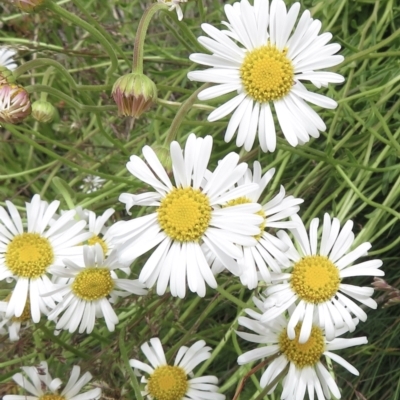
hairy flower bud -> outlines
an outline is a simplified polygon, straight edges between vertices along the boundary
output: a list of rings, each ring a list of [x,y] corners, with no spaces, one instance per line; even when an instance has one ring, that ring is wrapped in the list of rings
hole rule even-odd
[[[139,73],[130,73],[119,78],[114,84],[112,91],[112,95],[118,107],[119,115],[137,118],[151,107],[157,98],[157,88],[153,81],[144,75]]]
[[[39,122],[45,123],[49,123],[53,120],[57,113],[57,111],[53,105],[47,101],[39,100],[40,101],[35,101],[32,105],[32,114],[33,118]]]
[[[31,105],[28,92],[22,87],[14,84],[5,84],[0,87],[0,123],[8,123],[15,124],[23,121],[27,117],[31,114]]]
[[[39,10],[43,7],[45,0],[14,0],[14,4],[18,7],[19,10],[29,13],[34,12]]]

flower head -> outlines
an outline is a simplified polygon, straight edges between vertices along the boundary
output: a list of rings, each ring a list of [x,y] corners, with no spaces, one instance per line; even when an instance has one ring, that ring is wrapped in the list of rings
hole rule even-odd
[[[84,193],[85,193],[89,194],[98,190],[102,188],[103,185],[106,180],[98,176],[94,175],[89,175],[83,179],[83,184],[78,187],[84,191]]]
[[[340,232],[340,221],[336,218],[331,219],[329,215],[325,213],[322,231],[322,238],[318,240],[318,218],[311,220],[309,236],[300,218],[296,215],[291,217],[298,225],[296,229],[292,229],[299,250],[297,250],[287,234],[283,231],[278,232],[278,237],[286,243],[289,247],[287,254],[292,261],[290,269],[279,274],[272,274],[272,285],[264,291],[267,298],[265,304],[267,309],[262,318],[264,322],[270,321],[295,304],[295,310],[291,316],[288,325],[288,337],[294,340],[296,327],[301,320],[302,326],[299,339],[302,344],[307,341],[311,333],[311,329],[314,319],[318,320],[321,327],[325,330],[328,340],[334,339],[336,330],[346,326],[350,332],[354,331],[353,315],[364,322],[368,316],[352,299],[372,308],[376,308],[377,304],[371,297],[374,291],[372,287],[361,287],[342,283],[343,279],[355,276],[383,276],[384,272],[379,269],[382,265],[382,260],[371,260],[352,265],[359,257],[366,255],[371,246],[371,243],[363,243],[353,250],[349,252],[354,240],[353,221],[347,221]]]
[[[87,243],[89,246],[93,246],[97,243],[100,245],[105,255],[109,255],[111,251],[115,246],[114,240],[113,236],[109,233],[109,229],[106,225],[111,217],[115,212],[115,210],[111,208],[106,210],[102,215],[97,217],[94,212],[86,209],[82,209],[81,207],[77,207],[77,213],[80,218],[88,223],[87,229],[92,235],[89,239]]]
[[[63,390],[59,394],[59,389],[62,384],[61,379],[57,378],[53,379],[49,373],[47,362],[42,361],[38,367],[23,367],[21,368],[26,375],[18,373],[13,376],[14,381],[31,394],[29,396],[23,395],[5,395],[2,400],[24,400],[28,399],[33,400],[86,400],[99,399],[101,395],[101,388],[96,388],[83,393],[79,394],[81,390],[93,377],[88,371],[79,379],[80,371],[80,366],[74,366],[69,379]]]
[[[240,365],[268,357],[276,356],[273,361],[269,363],[267,369],[262,375],[260,383],[262,387],[273,385],[269,393],[274,391],[277,384],[272,384],[281,374],[283,389],[281,399],[290,399],[303,400],[307,390],[310,399],[314,397],[314,391],[316,392],[318,399],[330,399],[332,394],[337,398],[341,398],[338,386],[324,365],[321,360],[323,356],[327,357],[341,365],[353,374],[359,375],[358,371],[348,362],[332,351],[342,349],[367,343],[367,337],[362,337],[347,339],[339,338],[348,331],[347,327],[337,330],[332,340],[327,340],[324,330],[319,326],[316,320],[313,321],[309,337],[305,343],[299,340],[302,324],[298,323],[294,328],[295,336],[289,340],[287,333],[288,329],[286,317],[280,316],[267,323],[262,322],[262,314],[249,309],[245,311],[252,317],[239,317],[239,324],[256,333],[236,332],[239,336],[248,341],[264,345],[241,355],[237,360]],[[263,302],[255,298],[254,302],[261,312],[265,311]],[[357,324],[359,320],[355,319],[352,323]]]
[[[190,60],[212,68],[201,71],[189,72],[188,76],[191,80],[218,84],[199,93],[199,100],[208,100],[233,92],[237,92],[236,96],[212,112],[207,119],[210,121],[218,120],[233,112],[225,134],[225,141],[229,143],[238,129],[236,144],[244,147],[248,152],[252,148],[257,132],[262,150],[273,152],[276,147],[276,136],[272,108],[273,103],[280,127],[285,137],[292,146],[308,142],[310,137],[318,137],[320,132],[327,128],[319,116],[305,101],[327,108],[335,108],[337,103],[327,97],[308,91],[301,81],[309,81],[317,87],[327,86],[329,82],[338,83],[343,82],[343,77],[335,73],[316,71],[339,64],[343,60],[343,56],[333,55],[341,49],[338,44],[327,44],[332,37],[330,33],[318,34],[321,28],[321,22],[312,18],[308,10],[303,13],[296,28],[292,33],[301,5],[295,2],[288,11],[283,0],[272,0],[269,8],[269,0],[254,0],[254,7],[246,0],[242,0],[232,5],[225,5],[225,12],[229,23],[225,23],[229,30],[221,31],[208,24],[202,24],[203,29],[210,37],[199,37],[199,42],[213,54],[191,54]]]
[[[50,103],[47,101],[41,100],[37,100],[39,101],[35,101],[32,105],[32,114],[33,118],[39,122],[43,123],[47,123],[52,122],[56,115],[57,115],[57,111],[55,107]]]
[[[0,86],[0,123],[5,123],[16,124],[21,122],[31,114],[31,105],[28,92],[20,86],[13,84],[5,84]]]
[[[117,105],[118,109],[119,115],[137,118],[139,117],[152,106],[157,99],[157,88],[153,81],[143,74],[137,73],[131,73],[118,78],[114,85],[112,91],[112,95]]]
[[[72,210],[66,212],[55,221],[55,214],[59,206],[59,201],[54,201],[49,204],[41,200],[39,195],[35,195],[30,203],[26,203],[27,224],[25,228],[19,213],[13,203],[6,201],[8,212],[0,206],[0,280],[8,279],[15,280],[16,284],[7,306],[6,317],[10,318],[14,316],[18,318],[23,314],[29,295],[31,314],[33,322],[39,322],[41,312],[45,314],[55,306],[53,299],[40,297],[42,294],[51,290],[52,284],[48,277],[57,266],[63,269],[64,265],[62,259],[67,258],[78,259],[82,257],[82,247],[77,245],[89,238],[90,234],[83,231],[86,224],[85,220],[76,222],[74,218],[76,212]]]
[[[205,346],[205,342],[201,340],[193,344],[190,348],[183,346],[179,349],[175,360],[174,365],[168,365],[165,356],[160,340],[157,338],[151,338],[150,344],[144,343],[141,348],[151,365],[146,364],[138,360],[130,360],[130,365],[149,374],[148,378],[142,377],[142,382],[146,383],[145,391],[141,393],[149,399],[166,400],[183,400],[187,399],[200,400],[224,400],[225,396],[221,394],[217,393],[218,387],[216,386],[218,379],[214,376],[207,376],[188,379],[194,369],[197,365],[211,357],[210,348]]]
[[[4,67],[11,71],[15,70],[17,67],[17,65],[14,60],[14,56],[18,53],[15,49],[9,48],[5,46],[0,46],[0,67]]]
[[[83,250],[84,260],[84,265],[78,265],[68,259],[64,260],[66,268],[57,268],[53,275],[64,278],[68,278],[67,282],[53,285],[57,288],[45,295],[50,296],[58,294],[64,297],[48,316],[49,320],[54,320],[63,312],[63,316],[57,322],[56,329],[67,329],[71,332],[75,332],[79,328],[79,333],[86,331],[91,334],[97,316],[104,316],[108,330],[114,331],[118,318],[110,303],[114,303],[119,296],[127,296],[131,294],[143,295],[147,293],[142,284],[136,280],[119,279],[114,270],[120,268],[116,251],[111,252],[110,256],[105,258],[102,246],[98,243],[93,246],[84,246]]]
[[[169,10],[169,11],[173,11],[175,8],[177,13],[178,19],[180,22],[183,18],[183,14],[182,10],[180,6],[180,3],[185,3],[188,1],[186,0],[156,0],[160,3],[163,3],[170,7]]]
[[[247,164],[238,164],[239,156],[232,152],[222,159],[208,181],[204,179],[211,153],[212,137],[198,138],[192,133],[188,138],[183,152],[178,142],[172,142],[171,147],[172,167],[175,183],[172,183],[153,150],[148,146],[143,147],[143,155],[148,165],[137,156],[132,156],[127,164],[128,170],[139,179],[153,186],[156,191],[137,195],[123,193],[120,197],[128,212],[133,205],[156,206],[155,213],[116,224],[110,229],[122,241],[121,254],[122,260],[132,261],[152,248],[157,247],[145,264],[138,278],[150,288],[157,280],[157,293],[162,296],[170,281],[171,295],[185,297],[187,280],[190,291],[198,293],[201,297],[205,295],[205,282],[214,289],[217,285],[201,246],[204,242],[212,253],[229,271],[239,276],[242,272],[236,260],[242,258],[242,250],[235,245],[251,246],[257,243],[254,236],[259,234],[262,217],[256,214],[262,207],[254,203],[242,204],[230,207],[223,207],[228,201],[256,190],[259,185],[252,183],[239,185],[233,190],[228,190],[243,177],[247,169]]]
[[[286,244],[271,233],[271,229],[281,229],[296,228],[295,222],[284,220],[299,211],[299,206],[304,200],[290,196],[285,197],[285,190],[282,185],[279,193],[270,200],[266,202],[262,201],[262,208],[257,214],[264,218],[260,226],[261,230],[260,234],[255,236],[257,243],[255,246],[243,248],[243,258],[239,260],[239,265],[241,265],[243,272],[240,276],[240,281],[250,289],[256,289],[259,279],[269,283],[271,282],[270,271],[281,272],[281,266],[289,267],[290,262],[285,252],[288,248]],[[259,201],[262,194],[273,177],[276,169],[270,169],[263,176],[260,163],[256,161],[253,167],[253,172],[249,167],[243,178],[239,180],[238,185],[253,183],[259,184],[258,189],[244,196],[239,197],[228,202],[224,207],[229,207],[239,204],[255,203]],[[223,265],[215,260],[213,264],[213,273],[221,272]]]

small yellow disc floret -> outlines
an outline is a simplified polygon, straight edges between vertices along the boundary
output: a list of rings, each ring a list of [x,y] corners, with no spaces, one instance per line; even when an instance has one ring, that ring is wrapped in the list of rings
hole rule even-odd
[[[110,271],[106,268],[87,268],[78,273],[72,285],[72,290],[75,295],[80,298],[86,301],[94,301],[105,297],[109,295],[112,291],[114,287],[114,282],[111,276]]]
[[[8,269],[16,276],[24,278],[38,278],[44,274],[54,261],[54,255],[52,246],[47,238],[44,237],[37,233],[24,233],[15,236],[7,246],[5,254],[5,263]]]
[[[211,218],[211,208],[208,197],[200,191],[190,188],[174,188],[161,202],[158,212],[158,221],[161,227],[170,238],[182,242],[196,242],[200,240],[209,226]]]
[[[293,85],[294,72],[294,68],[291,62],[286,55],[288,49],[278,50],[274,45],[268,44],[250,51],[246,55],[240,70],[241,79],[246,93],[256,101],[262,103],[281,99],[289,93]]]
[[[314,366],[320,359],[325,350],[325,339],[322,331],[318,326],[313,326],[311,332],[310,336],[307,342],[302,344],[298,342],[301,328],[301,324],[298,324],[295,329],[295,339],[291,340],[288,338],[286,328],[281,333],[279,339],[279,346],[280,350],[290,362],[294,363],[299,369],[309,366]]]
[[[338,268],[325,256],[315,255],[304,257],[294,265],[292,273],[291,286],[294,292],[303,300],[309,303],[317,304],[325,302],[332,298],[338,291],[340,283],[340,277]]]
[[[182,367],[165,365],[156,368],[149,378],[148,381],[148,393],[156,400],[181,400],[187,392],[188,388],[187,376]]]

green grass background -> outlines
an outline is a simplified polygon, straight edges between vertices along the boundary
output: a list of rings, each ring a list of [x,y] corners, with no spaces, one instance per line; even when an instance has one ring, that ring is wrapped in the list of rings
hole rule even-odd
[[[0,127],[0,205],[8,198],[21,208],[37,192],[49,201],[59,199],[64,209],[79,205],[101,213],[108,207],[116,208],[115,220],[128,218],[122,206],[117,200],[120,193],[148,190],[126,171],[125,165],[131,154],[140,154],[143,144],[153,145],[161,155],[166,155],[165,139],[170,126],[180,106],[200,85],[187,80],[187,71],[198,68],[188,59],[189,53],[202,51],[194,39],[201,34],[200,24],[207,21],[221,28],[220,21],[224,20],[223,1],[190,1],[183,6],[185,18],[182,24],[177,23],[175,13],[159,15],[152,20],[146,40],[144,71],[158,85],[159,102],[137,121],[118,117],[110,93],[113,82],[119,76],[130,71],[134,38],[138,23],[147,2],[134,0],[62,0],[59,5],[94,26],[98,24],[117,45],[118,70],[107,75],[110,57],[94,37],[85,30],[46,10],[31,15],[20,14],[11,3],[0,4],[0,43],[17,47],[19,64],[38,58],[56,60],[68,70],[78,85],[102,85],[100,89],[72,87],[56,69],[45,77],[50,87],[48,98],[58,109],[59,117],[52,124],[40,124],[31,119],[20,125]],[[177,133],[177,139],[183,144],[190,131],[202,136],[209,134],[215,138],[211,166],[230,151],[240,151],[242,159],[250,163],[258,159],[265,170],[275,166],[277,173],[265,196],[265,200],[276,193],[281,183],[289,193],[305,199],[299,215],[307,222],[327,212],[343,220],[354,219],[358,244],[368,240],[373,244],[370,255],[382,259],[387,282],[395,288],[400,284],[399,262],[400,134],[399,94],[400,88],[400,3],[396,0],[305,0],[300,3],[322,21],[323,31],[333,32],[333,41],[341,44],[345,62],[333,69],[346,77],[345,83],[317,91],[333,97],[340,104],[336,110],[317,110],[327,124],[327,131],[303,146],[292,148],[279,134],[277,152],[264,155],[257,147],[249,153],[237,149],[234,143],[225,144],[223,140],[227,119],[212,123],[205,121],[209,112],[230,96],[205,103],[197,101],[185,116]],[[143,298],[132,296],[118,302],[119,325],[114,333],[109,333],[101,319],[91,335],[68,334],[53,335],[53,324],[44,320],[23,332],[19,342],[11,344],[6,336],[0,338],[0,396],[14,390],[9,379],[22,366],[48,359],[54,376],[65,377],[76,363],[93,374],[95,384],[103,388],[104,399],[135,399],[127,358],[143,358],[139,345],[152,337],[160,337],[171,360],[179,347],[202,338],[215,349],[212,358],[195,371],[199,374],[218,375],[223,393],[231,400],[241,379],[252,367],[248,365],[239,367],[236,362],[239,353],[254,348],[252,344],[236,338],[237,318],[251,302],[253,291],[242,288],[237,279],[223,273],[218,279],[221,291],[209,290],[203,300],[191,294],[184,300],[174,299],[167,294],[160,298],[153,292]],[[368,321],[360,324],[354,335],[368,335],[368,345],[339,352],[361,372],[356,378],[337,364],[333,367],[344,399],[392,400],[400,398],[400,334],[398,306],[386,307],[389,294],[377,291],[378,310],[368,310]],[[32,99],[39,99],[46,87],[42,85],[46,66],[23,73],[19,80],[32,94]],[[83,193],[79,187],[90,172],[108,180],[101,190],[90,195]],[[258,381],[261,370],[244,385],[240,400],[261,399]],[[0,295],[5,297],[12,286],[0,281]],[[138,276],[144,258],[134,263],[132,276]],[[372,280],[360,278],[355,284],[370,285]],[[279,399],[279,388],[275,395],[261,398]],[[148,211],[136,208],[137,216]]]

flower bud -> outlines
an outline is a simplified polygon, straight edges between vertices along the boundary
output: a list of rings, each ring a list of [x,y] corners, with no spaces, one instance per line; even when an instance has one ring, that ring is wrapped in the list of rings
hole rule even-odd
[[[54,118],[56,116],[57,112],[56,108],[50,103],[46,101],[40,100],[39,101],[35,101],[32,105],[32,115],[34,119],[38,121],[38,122],[47,123],[51,122]]]
[[[11,84],[15,83],[15,79],[13,76],[12,72],[7,68],[3,66],[0,66],[0,85]]]
[[[14,84],[5,84],[0,87],[0,123],[7,123],[16,124],[21,122],[27,117],[31,114],[31,105],[28,92],[22,87]]]
[[[29,13],[34,12],[39,10],[43,7],[45,0],[14,0],[14,3],[19,10]]]
[[[152,147],[155,153],[156,153],[157,157],[162,165],[164,167],[168,174],[172,172],[172,160],[170,152],[169,146],[160,145],[156,145]]]
[[[144,75],[139,73],[130,73],[119,78],[114,84],[112,91],[112,95],[118,107],[119,115],[137,118],[151,107],[157,98],[157,89],[155,83],[150,79]]]

